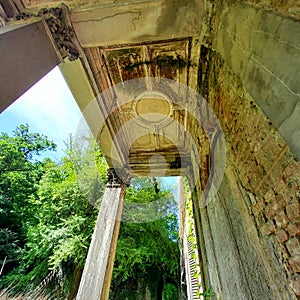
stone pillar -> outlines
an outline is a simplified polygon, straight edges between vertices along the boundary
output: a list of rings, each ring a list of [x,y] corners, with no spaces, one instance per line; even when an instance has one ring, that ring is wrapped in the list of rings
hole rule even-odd
[[[0,28],[0,66],[0,112],[11,104],[27,90],[57,65],[62,61],[61,54],[57,51],[48,27],[45,22],[41,21],[19,27],[11,27],[9,26]],[[43,97],[41,94],[41,101]]]
[[[92,238],[83,273],[80,285],[76,299],[79,300],[100,300],[108,299],[113,269],[115,255],[119,231],[124,197],[125,195],[126,185],[116,174],[113,168],[108,171],[108,180],[102,201],[96,224]]]

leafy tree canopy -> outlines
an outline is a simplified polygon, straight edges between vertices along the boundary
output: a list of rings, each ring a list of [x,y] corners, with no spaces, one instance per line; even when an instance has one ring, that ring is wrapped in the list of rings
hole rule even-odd
[[[7,257],[6,263],[8,268],[14,267],[24,242],[24,236],[26,232],[26,227],[32,220],[32,211],[30,203],[30,198],[34,196],[37,190],[38,183],[43,173],[43,167],[45,163],[32,160],[34,155],[38,155],[42,152],[48,150],[55,150],[56,146],[53,142],[49,141],[44,135],[33,133],[29,133],[29,125],[21,125],[14,131],[12,136],[5,133],[0,133],[0,238],[0,261]]]
[[[100,170],[104,173],[107,167],[104,158],[95,145],[91,144],[85,153],[79,153],[73,144],[67,149],[67,154],[59,164],[47,159],[43,164],[43,172],[37,185],[35,193],[28,196],[27,206],[31,208],[31,222],[24,224],[22,229],[25,233],[25,245],[19,256],[20,264],[14,271],[9,273],[4,280],[4,284],[14,283],[14,292],[23,292],[30,293],[36,289],[42,281],[50,283],[49,288],[56,289],[53,299],[66,299],[73,281],[72,276],[75,269],[82,269],[83,267],[96,219],[98,207],[94,207],[87,199],[84,186],[79,186],[75,170],[75,166],[80,160],[84,175],[90,174],[85,169],[90,167],[86,160],[91,159],[87,153],[93,152],[95,161],[101,164]],[[97,185],[97,198],[101,197],[104,187],[104,183],[100,181],[96,182],[98,177],[94,178],[92,172],[81,184],[92,182]]]
[[[167,216],[154,221],[143,223],[133,223],[127,222],[121,224],[120,236],[118,241],[114,272],[113,273],[113,282],[111,292],[111,299],[137,299],[138,294],[145,294],[147,287],[151,292],[151,299],[162,299],[164,290],[172,294],[173,299],[178,298],[179,270],[178,223],[176,214],[177,208],[175,199],[170,191],[161,189],[161,182],[158,182],[159,188],[156,186],[151,178],[138,178],[131,181],[131,186],[127,189],[126,196],[126,201],[139,203],[144,202],[154,201],[161,198],[165,199],[169,198],[169,212]],[[168,299],[167,294],[163,299]]]
[[[55,149],[55,144],[42,135],[29,132],[28,125],[21,125],[14,132],[12,137],[4,133],[0,134],[0,262],[7,256],[6,276],[0,275],[0,286],[4,287],[12,284],[15,292],[26,293],[36,300],[40,291],[46,291],[50,299],[71,299],[75,296],[96,219],[101,197],[103,193],[107,166],[101,153],[93,140],[75,141],[70,137],[65,157],[58,164],[47,158],[39,162],[36,158],[41,152]],[[176,214],[176,203],[170,191],[163,189],[159,180],[136,178],[127,190],[126,199],[127,203],[155,203],[159,199],[168,199],[166,207],[157,207],[157,213],[162,209],[167,213],[165,217],[146,223],[122,223],[118,244],[113,279],[111,299],[134,299],[138,292],[143,293],[149,288],[153,299],[176,299],[178,291],[179,273],[178,226]],[[88,146],[82,149],[82,142]],[[131,298],[126,293],[130,290]],[[135,212],[137,220],[139,212]]]

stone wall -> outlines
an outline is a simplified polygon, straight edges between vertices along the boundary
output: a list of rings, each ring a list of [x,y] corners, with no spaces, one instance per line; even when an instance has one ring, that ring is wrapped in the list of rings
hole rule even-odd
[[[198,224],[202,231],[202,247],[208,271],[208,280],[219,291],[220,299],[234,299],[239,295],[244,299],[295,299],[295,295],[300,296],[300,246],[299,242],[300,230],[299,216],[300,180],[300,165],[296,160],[286,143],[260,108],[244,87],[240,79],[224,61],[221,55],[207,47],[201,46],[201,53],[199,75],[199,93],[206,98],[218,117],[226,137],[227,147],[227,168],[223,182],[215,201],[211,203],[204,209],[200,210]]]
[[[266,10],[271,11],[278,14],[290,17],[297,19],[300,19],[300,2],[297,0],[249,0],[239,1],[240,2],[245,2],[250,4],[254,7],[258,9],[262,9]]]
[[[254,6],[241,1],[236,3],[232,1],[224,1],[221,9],[214,8],[218,13],[214,25],[214,34],[212,40],[212,47],[220,53],[227,64],[239,78],[244,86],[271,121],[300,160],[300,127],[298,122],[300,115],[300,87],[299,80],[300,58],[300,20],[280,15],[272,11],[260,8],[261,1]],[[278,3],[288,1],[270,1]],[[288,6],[280,5],[284,7],[288,10]]]

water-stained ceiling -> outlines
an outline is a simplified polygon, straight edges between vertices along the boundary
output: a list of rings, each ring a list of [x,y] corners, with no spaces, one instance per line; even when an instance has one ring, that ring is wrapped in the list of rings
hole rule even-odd
[[[186,135],[187,113],[186,107],[188,99],[182,91],[176,90],[188,84],[190,45],[190,39],[175,40],[135,45],[127,45],[111,47],[93,47],[84,49],[99,90],[103,92],[99,104],[107,119],[106,125],[118,144],[118,148],[123,154],[124,164],[133,172],[140,175],[177,175],[184,174],[185,170],[190,164],[190,150]],[[105,143],[100,134],[98,138],[101,144]],[[106,153],[108,158],[112,156],[114,149],[111,153]],[[173,81],[182,84],[180,85],[174,84]]]
[[[103,152],[112,168],[126,168],[132,175],[155,176],[186,175],[191,165],[192,142],[190,109],[195,106],[189,98],[187,88],[195,74],[195,58],[199,53],[199,46],[193,47],[194,37],[198,37],[201,31],[202,0],[183,1],[171,0],[142,1],[138,0],[124,1],[105,0],[83,1],[65,1],[65,6],[59,1],[11,0],[10,6],[20,20],[25,22],[31,18],[43,19],[49,29],[49,36],[56,45],[58,56],[65,60],[66,66],[61,67],[71,90],[83,113],[92,98],[96,100],[97,107],[93,111],[99,110],[101,114],[93,115],[90,111],[87,115],[88,125],[97,129],[92,131],[97,138]],[[68,63],[68,58],[75,63]],[[19,9],[22,5],[26,9]]]

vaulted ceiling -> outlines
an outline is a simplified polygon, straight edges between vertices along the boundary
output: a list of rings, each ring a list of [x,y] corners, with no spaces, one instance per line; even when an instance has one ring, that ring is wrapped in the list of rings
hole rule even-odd
[[[135,173],[142,175],[180,175],[189,164],[189,155],[190,151],[186,133],[187,113],[187,97],[178,97],[180,86],[170,87],[171,79],[184,85],[188,84],[190,44],[189,39],[176,40],[145,44],[116,46],[117,47],[92,47],[85,50],[86,55],[97,83],[98,89],[102,91],[99,104],[107,120],[106,125],[118,145],[116,147],[122,154],[123,163]],[[105,143],[100,134],[98,138],[101,144]],[[107,157],[111,157],[114,153],[107,153]]]
[[[191,61],[192,51],[199,53],[199,45],[193,47],[193,35],[199,35],[199,27],[195,26],[196,20],[200,16],[199,9],[196,15],[190,8],[197,4],[193,1],[188,3],[154,1],[150,2],[132,1],[133,7],[120,1],[114,2],[89,1],[89,4],[98,4],[97,8],[85,9],[83,2],[79,10],[75,3],[70,5],[71,10],[67,12],[67,22],[75,31],[81,67],[94,99],[88,99],[81,108],[84,112],[88,103],[96,99],[97,105],[92,111],[100,110],[96,117],[91,118],[91,112],[85,114],[89,127],[96,127],[93,131],[110,166],[118,168],[126,168],[131,175],[158,176],[187,175],[191,164],[191,138],[187,131],[189,98],[186,90],[191,80],[191,69],[195,67]],[[79,95],[85,87],[79,88],[83,81],[74,84],[79,73],[78,68],[73,69],[69,62],[61,68],[78,103],[82,102]],[[27,6],[29,8],[41,6],[32,0]],[[167,12],[173,14],[173,23],[170,23],[170,16],[164,20]],[[115,27],[109,29],[111,18]],[[189,12],[188,16],[183,17],[185,10]],[[154,9],[149,11],[149,5]],[[48,2],[43,5],[53,4]]]

